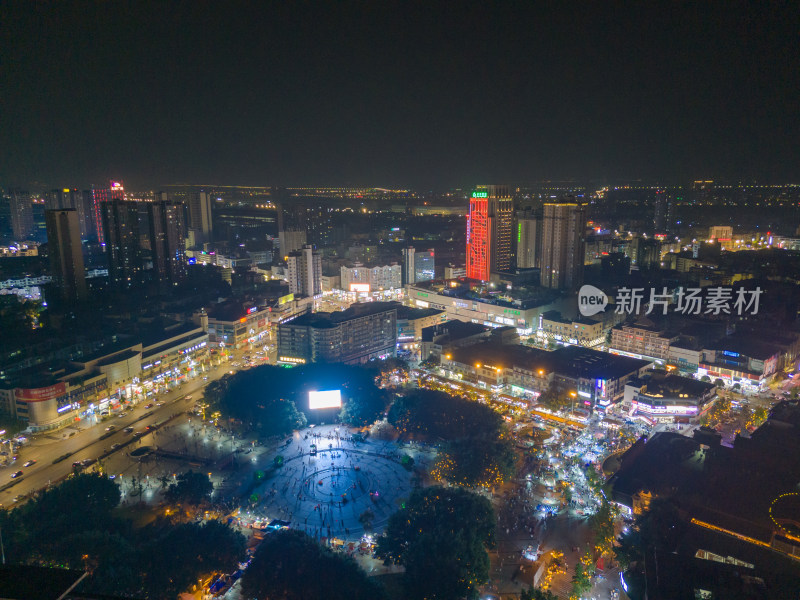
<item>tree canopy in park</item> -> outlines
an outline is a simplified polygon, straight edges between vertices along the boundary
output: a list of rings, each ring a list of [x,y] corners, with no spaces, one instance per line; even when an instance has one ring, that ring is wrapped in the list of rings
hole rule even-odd
[[[175,525],[164,518],[138,531],[131,522],[117,514],[121,496],[119,486],[107,477],[96,473],[84,473],[72,477],[9,512],[0,511],[0,529],[3,535],[4,549],[8,562],[63,567],[89,571],[89,577],[81,583],[80,590],[87,593],[159,599],[176,596],[187,589],[201,577],[214,572],[232,572],[245,555],[245,538],[226,525],[216,521]]]
[[[344,405],[340,415],[343,422],[358,426],[370,424],[382,415],[389,401],[387,393],[376,385],[376,378],[380,372],[381,363],[371,364],[364,367],[335,364],[311,364],[288,368],[267,365],[225,376],[221,379],[208,385],[205,394],[206,400],[228,417],[240,419],[256,428],[263,436],[282,435],[306,425],[306,414],[310,413],[308,395],[310,391],[341,390]]]
[[[471,486],[480,485],[493,486],[498,485],[513,474],[516,458],[508,433],[499,414],[490,407],[475,401],[437,391],[419,389],[396,399],[389,411],[389,421],[402,432],[421,435],[446,441],[431,474],[438,480]]]
[[[190,469],[188,472],[182,473],[176,477],[176,481],[170,484],[165,491],[165,496],[168,501],[193,505],[197,505],[210,498],[211,493],[213,490],[213,485],[206,473],[195,472]]]
[[[447,440],[496,436],[503,428],[502,417],[487,405],[438,391],[418,389],[396,399],[390,408],[388,419],[400,432],[416,434]]]
[[[295,530],[281,530],[266,537],[254,554],[252,561],[242,578],[242,595],[249,598],[279,598],[283,600],[304,600],[312,598],[324,598],[330,600],[379,600],[384,597],[382,588],[360,568],[353,559],[331,551],[303,532]]]
[[[446,488],[437,486],[414,491],[401,509],[390,517],[385,536],[379,539],[377,553],[380,557],[405,566],[404,583],[407,598],[425,599],[477,598],[479,586],[488,580],[490,564],[487,549],[495,545],[496,515],[488,499],[461,488]]]

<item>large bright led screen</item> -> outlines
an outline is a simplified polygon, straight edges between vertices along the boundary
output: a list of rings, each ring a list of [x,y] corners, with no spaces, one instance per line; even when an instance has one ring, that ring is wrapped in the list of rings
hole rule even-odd
[[[330,390],[328,391],[309,391],[309,407],[311,410],[331,408],[341,408],[342,404],[341,399],[341,390]]]

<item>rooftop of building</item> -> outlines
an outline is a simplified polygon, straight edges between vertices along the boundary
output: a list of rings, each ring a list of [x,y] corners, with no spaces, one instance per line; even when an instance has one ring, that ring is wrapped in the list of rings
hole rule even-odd
[[[212,306],[207,309],[207,310],[210,319],[225,322],[235,322],[248,315],[247,310],[256,305],[252,302],[237,300],[229,300]]]
[[[642,360],[596,351],[576,346],[566,346],[551,352],[522,345],[502,344],[492,341],[489,341],[453,350],[453,359],[463,364],[487,364],[504,369],[516,366],[531,371],[555,372],[563,376],[571,378],[604,379],[613,379],[627,375],[649,365],[649,361]]]
[[[351,305],[346,311],[305,313],[286,323],[287,325],[308,326],[319,328],[327,328],[334,327],[340,323],[351,320],[364,317],[397,310],[398,303],[394,302],[369,302],[365,303],[358,303]]]
[[[573,319],[568,319],[562,316],[560,312],[556,310],[553,310],[542,313],[542,319],[569,325],[576,323],[589,326],[599,325],[600,321],[582,316],[578,316]]]
[[[140,354],[141,352],[133,349],[129,349],[118,353],[111,356],[106,357],[97,362],[97,366],[100,367],[109,365],[117,363],[126,360],[128,360]]]
[[[456,320],[451,320],[446,322],[423,328],[422,331],[422,342],[432,342],[435,336],[446,335],[448,341],[452,341],[469,337],[488,332],[490,327],[475,323],[467,322]]]
[[[676,397],[685,394],[689,397],[700,397],[705,395],[714,389],[716,385],[695,379],[672,374],[667,374],[662,371],[652,371],[646,376],[629,382],[629,384],[640,385],[646,386],[646,394],[653,397]]]
[[[598,351],[578,346],[565,346],[552,352],[553,358],[557,365],[556,369],[558,373],[573,377],[597,379],[613,379],[627,375],[651,364],[650,361],[632,358]]]
[[[440,279],[414,283],[413,287],[450,297],[457,298],[521,310],[544,306],[554,301],[560,295],[557,291],[536,286],[502,290],[487,288],[481,282],[463,277],[450,280]]]
[[[404,305],[397,303],[397,318],[402,319],[413,320],[440,315],[446,311],[432,308],[417,308]]]
[[[624,502],[640,490],[647,490],[655,496],[674,497],[691,517],[768,543],[776,526],[770,518],[770,508],[774,500],[783,494],[796,491],[797,482],[800,478],[800,427],[779,422],[771,418],[749,437],[737,437],[733,448],[720,445],[704,446],[700,440],[689,438],[677,433],[659,432],[644,442],[638,442],[621,458],[622,468],[609,480],[614,498]],[[794,403],[781,409],[798,414],[791,418],[800,420],[800,408]]]
[[[753,334],[735,334],[733,335],[721,338],[710,344],[707,348],[719,351],[726,351],[760,360],[768,359],[782,351],[780,346]]]

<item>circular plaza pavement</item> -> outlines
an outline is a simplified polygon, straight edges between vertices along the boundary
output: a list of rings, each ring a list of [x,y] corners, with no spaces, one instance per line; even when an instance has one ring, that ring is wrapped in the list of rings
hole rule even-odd
[[[347,539],[357,539],[366,531],[359,518],[367,509],[373,513],[372,526],[367,531],[380,532],[385,526],[390,515],[400,507],[411,491],[411,474],[400,465],[397,447],[382,441],[348,442],[350,433],[340,427],[327,426],[297,434],[283,453],[285,464],[275,475],[256,490],[260,500],[253,512],[266,518],[290,521],[292,528],[306,531],[310,536]],[[317,455],[311,455],[311,443],[318,445]]]

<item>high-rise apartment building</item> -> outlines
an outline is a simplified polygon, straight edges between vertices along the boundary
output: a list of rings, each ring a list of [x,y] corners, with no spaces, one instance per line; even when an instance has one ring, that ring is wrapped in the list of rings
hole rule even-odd
[[[322,275],[321,256],[309,245],[305,245],[302,249],[288,254],[287,261],[287,268],[289,288],[289,292],[310,296],[315,296],[321,294],[321,279]]]
[[[541,285],[548,288],[569,290],[578,288],[583,282],[585,219],[583,208],[578,203],[566,202],[564,203],[545,203],[543,207],[542,238]]]
[[[97,241],[102,244],[106,242],[104,226],[102,203],[114,200],[124,200],[125,195],[122,182],[116,181],[111,181],[108,188],[97,188],[93,186],[91,191],[92,197],[92,209],[94,216],[94,222],[96,229]]]
[[[200,244],[211,241],[213,233],[213,226],[210,195],[207,192],[202,191],[193,193],[190,197],[188,202],[189,222],[189,227],[194,231],[194,236],[195,244]]]
[[[509,194],[507,186],[495,186],[478,186],[472,195],[467,224],[467,277],[488,282],[491,272],[502,272],[511,270],[513,256],[512,239],[513,211],[513,201]]]
[[[541,212],[526,211],[517,215],[516,224],[516,267],[520,269],[539,268],[542,249],[542,216]]]
[[[414,247],[402,248],[403,261],[402,280],[403,285],[414,283],[416,282],[416,273],[415,256],[416,252]]]
[[[149,227],[149,235],[153,266],[153,276],[162,285],[177,285],[186,278],[186,269],[184,239],[184,208],[182,204],[160,201],[147,204]]]
[[[289,253],[297,251],[303,248],[307,242],[307,236],[305,230],[281,230],[279,233],[279,247],[283,256],[287,256]]]
[[[135,287],[144,281],[144,262],[140,236],[140,220],[139,211],[141,203],[120,200],[102,201],[102,230],[105,235],[106,250],[109,270],[109,282],[112,287],[121,288]]]
[[[87,292],[85,273],[77,211],[73,209],[46,210],[45,215],[48,243],[48,250],[53,278],[61,291],[62,298],[68,302],[77,302],[86,298]]]
[[[77,218],[82,239],[87,239],[94,236],[92,198],[92,192],[87,190],[82,191],[75,188],[61,188],[50,191],[45,198],[45,208],[48,210],[71,209],[75,209],[77,213]]]
[[[307,200],[292,198],[294,199],[284,199],[277,204],[279,236],[284,232],[304,232],[306,242],[317,247],[324,247],[334,243],[334,230],[331,212],[331,207],[319,200]]]
[[[435,277],[435,249],[429,249],[424,251],[416,252],[415,255],[414,267],[415,271],[415,281],[417,282],[433,280]]]
[[[19,241],[23,241],[29,238],[34,232],[34,225],[32,201],[30,195],[27,191],[17,190],[11,190],[10,198],[11,227],[14,238]]]

